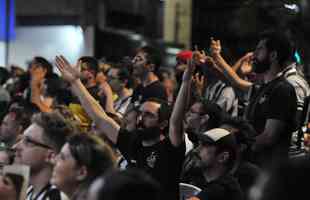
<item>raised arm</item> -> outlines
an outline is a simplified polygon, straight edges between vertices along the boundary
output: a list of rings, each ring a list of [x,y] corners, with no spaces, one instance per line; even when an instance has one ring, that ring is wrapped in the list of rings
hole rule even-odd
[[[252,86],[252,82],[247,81],[240,78],[238,75],[232,68],[224,59],[221,55],[221,47],[220,42],[219,40],[215,41],[216,40],[211,39],[211,50],[214,61],[219,68],[223,69],[223,73],[228,80],[235,86],[243,90],[247,91]]]
[[[232,67],[232,69],[236,72],[243,66],[248,63],[251,58],[253,57],[253,53],[251,52],[248,53],[239,59]]]
[[[186,70],[184,73],[182,83],[175,102],[170,120],[169,129],[169,136],[171,141],[174,146],[179,146],[184,141],[184,137],[183,122],[186,110],[187,101],[190,94],[190,90],[193,72],[194,72],[194,65],[192,61],[190,61]]]
[[[74,93],[79,99],[83,107],[87,113],[95,123],[100,132],[104,134],[116,145],[118,134],[120,127],[113,119],[109,117],[99,104],[94,97],[93,98],[80,80],[80,75],[79,64],[75,67],[71,66],[67,60],[62,56],[56,56],[56,65],[65,80],[71,84],[71,88]]]
[[[31,93],[31,102],[37,106],[40,110],[42,112],[52,112],[52,108],[45,102],[41,99],[42,92],[41,91],[41,87],[43,83],[44,79],[45,73],[42,67],[37,67],[31,70],[31,79],[30,83]]]

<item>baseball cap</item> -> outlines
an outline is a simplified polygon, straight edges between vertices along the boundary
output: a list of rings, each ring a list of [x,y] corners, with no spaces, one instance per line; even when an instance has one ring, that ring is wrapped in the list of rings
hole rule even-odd
[[[193,52],[189,50],[185,50],[180,52],[176,55],[176,58],[183,62],[185,62],[185,63],[192,58]]]
[[[219,145],[224,146],[228,148],[235,149],[237,148],[237,145],[235,137],[231,132],[225,129],[221,128],[214,128],[203,133],[196,135],[198,136],[198,140],[202,142],[202,143],[206,143],[212,145]]]

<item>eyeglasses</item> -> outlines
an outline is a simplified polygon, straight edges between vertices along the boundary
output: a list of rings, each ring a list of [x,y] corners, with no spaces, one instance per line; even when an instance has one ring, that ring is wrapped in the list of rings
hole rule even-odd
[[[21,140],[22,143],[26,146],[30,146],[32,145],[37,146],[48,149],[52,149],[53,148],[47,145],[36,141],[32,139],[28,136],[24,136]]]

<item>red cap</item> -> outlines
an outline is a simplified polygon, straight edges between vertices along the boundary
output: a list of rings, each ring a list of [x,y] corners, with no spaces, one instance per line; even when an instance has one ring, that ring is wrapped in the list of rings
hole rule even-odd
[[[193,55],[192,51],[188,50],[185,50],[180,52],[176,55],[177,56],[175,57],[181,61],[186,62],[188,62],[186,61],[192,58],[192,53]]]

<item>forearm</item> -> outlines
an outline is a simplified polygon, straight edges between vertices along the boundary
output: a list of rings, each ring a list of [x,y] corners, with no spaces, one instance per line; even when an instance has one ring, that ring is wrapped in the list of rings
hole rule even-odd
[[[241,57],[232,67],[232,68],[236,73],[240,67],[241,67],[243,59]]]
[[[83,107],[87,113],[95,123],[100,131],[101,132],[105,134],[113,143],[116,143],[117,139],[118,132],[120,127],[119,126],[116,122],[107,115],[95,98],[90,95],[90,94],[81,82],[80,80],[76,80],[75,82],[71,84],[71,88],[74,93],[79,99]]]
[[[172,138],[174,138],[174,142],[176,146],[180,144],[181,144],[184,139],[183,121],[184,115],[185,117],[186,108],[190,91],[191,84],[191,80],[185,80],[187,81],[183,81],[180,90],[176,99],[170,121],[169,133]]]
[[[252,85],[252,83],[248,81],[246,81],[240,78],[237,74],[230,66],[222,57],[220,54],[215,54],[214,53],[213,58],[218,66],[224,70],[224,74],[227,79],[234,85],[240,89],[247,91]]]

